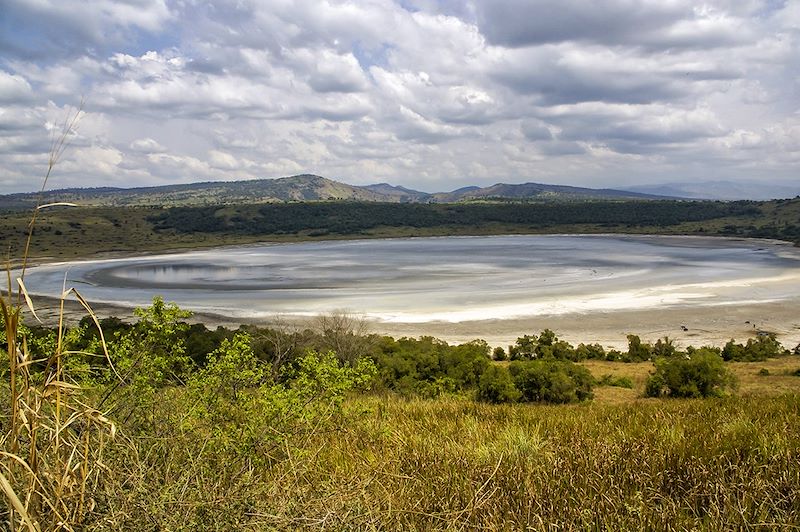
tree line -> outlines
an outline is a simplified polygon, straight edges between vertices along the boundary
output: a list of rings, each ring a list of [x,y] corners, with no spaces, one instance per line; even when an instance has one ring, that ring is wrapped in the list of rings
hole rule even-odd
[[[415,204],[348,202],[310,202],[257,205],[190,207],[177,207],[161,211],[148,217],[156,231],[171,231],[179,233],[216,232],[239,234],[292,234],[307,232],[309,236],[352,235],[382,227],[430,228],[441,227],[468,227],[495,224],[523,226],[533,229],[543,229],[560,225],[589,224],[610,227],[668,227],[684,222],[695,222],[734,216],[757,217],[762,213],[757,205],[751,202],[625,201],[588,201],[583,202],[543,203]]]
[[[150,307],[136,310],[136,321],[131,323],[112,317],[101,320],[99,329],[88,316],[65,333],[62,343],[69,352],[70,373],[85,382],[128,388],[139,403],[163,386],[184,385],[211,371],[226,371],[228,380],[244,379],[233,387],[240,391],[268,381],[275,386],[291,386],[300,368],[313,364],[326,364],[329,372],[336,368],[372,390],[429,398],[450,394],[471,394],[479,400],[491,402],[536,402],[569,403],[591,399],[594,385],[613,385],[631,387],[631,383],[607,376],[597,381],[579,362],[586,360],[625,362],[655,361],[655,371],[646,385],[646,393],[655,396],[704,396],[721,394],[734,383],[723,363],[727,361],[758,361],[791,354],[772,335],[762,334],[742,344],[730,340],[725,346],[678,349],[667,336],[651,344],[629,334],[627,351],[607,350],[597,343],[573,346],[550,330],[519,337],[513,345],[492,350],[483,339],[454,346],[433,337],[399,338],[366,333],[361,319],[343,314],[321,317],[308,328],[243,326],[233,329],[186,323],[191,314],[156,297]],[[58,331],[52,327],[24,327],[23,334],[35,361],[54,349]],[[0,348],[5,348],[5,338],[0,338]],[[792,353],[800,354],[800,345]]]

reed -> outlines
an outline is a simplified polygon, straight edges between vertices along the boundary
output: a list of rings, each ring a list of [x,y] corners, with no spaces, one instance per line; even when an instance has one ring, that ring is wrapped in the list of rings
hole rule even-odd
[[[9,505],[0,515],[10,530],[75,530],[98,505],[93,493],[110,471],[102,459],[107,442],[115,436],[116,428],[113,422],[91,404],[90,395],[68,375],[68,357],[79,354],[69,350],[65,343],[64,303],[68,297],[75,297],[87,310],[96,324],[97,319],[86,301],[74,289],[63,287],[59,306],[60,310],[55,345],[46,353],[37,357],[29,346],[23,316],[26,308],[34,319],[38,317],[24,282],[31,242],[39,213],[44,209],[65,204],[44,204],[39,202],[32,213],[23,254],[16,262],[9,259],[7,263],[7,288],[0,300],[0,316],[5,343],[4,378],[0,392],[8,406],[8,415],[0,419],[0,487]],[[79,120],[83,108],[79,108],[64,121],[61,132],[54,136],[42,187],[43,191]]]

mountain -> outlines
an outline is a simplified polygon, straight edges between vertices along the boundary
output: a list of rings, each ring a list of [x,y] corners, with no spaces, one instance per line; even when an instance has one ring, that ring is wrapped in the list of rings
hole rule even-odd
[[[695,199],[720,200],[763,200],[792,198],[800,195],[800,185],[791,186],[787,185],[772,185],[761,183],[757,183],[722,181],[701,181],[697,182],[684,182],[668,183],[657,185],[645,185],[625,188],[628,191],[651,194],[681,197]]]
[[[385,183],[363,186],[350,185],[315,175],[304,174],[290,177],[224,182],[209,182],[123,189],[110,187],[80,189],[76,188],[47,191],[41,197],[42,203],[65,202],[95,206],[186,206],[251,203],[340,200],[374,202],[451,202],[506,199],[540,201],[602,199],[668,199],[657,195],[608,189],[596,189],[532,183],[518,184],[497,184],[487,187],[469,186],[452,191],[431,194]],[[38,193],[26,193],[0,196],[0,210],[19,210],[31,208],[36,205]]]
[[[381,183],[359,187],[360,188],[374,192],[399,202],[414,202],[427,201],[430,196],[430,194],[410,189],[400,186],[396,186],[385,183]]]
[[[557,185],[551,185],[535,183],[513,184],[500,183],[487,187],[466,187],[447,193],[438,193],[431,195],[435,202],[452,202],[484,199],[555,200],[602,199],[669,199],[665,196],[610,189],[595,189]]]

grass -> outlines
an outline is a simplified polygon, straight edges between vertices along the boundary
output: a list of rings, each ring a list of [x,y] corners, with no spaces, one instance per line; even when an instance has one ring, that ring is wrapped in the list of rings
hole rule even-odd
[[[138,479],[138,504],[120,513],[115,525],[124,528],[154,521],[169,529],[189,528],[186,524],[202,522],[209,529],[222,529],[234,521],[239,529],[480,530],[610,529],[691,530],[784,529],[800,523],[800,469],[796,459],[800,446],[800,397],[793,395],[765,399],[736,397],[718,401],[648,401],[633,405],[533,406],[491,406],[460,399],[402,400],[391,397],[360,397],[348,401],[349,416],[336,430],[320,431],[301,441],[293,441],[284,459],[268,468],[254,469],[232,486],[220,486],[212,470],[178,477],[180,488],[160,477]],[[180,462],[169,470],[180,472]]]

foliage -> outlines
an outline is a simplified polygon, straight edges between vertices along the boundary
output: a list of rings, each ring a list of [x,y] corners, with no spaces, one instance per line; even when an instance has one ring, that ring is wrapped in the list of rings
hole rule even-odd
[[[606,356],[605,350],[599,343],[589,344],[580,343],[575,349],[575,358],[577,361],[590,359],[603,360],[607,357]]]
[[[478,384],[477,399],[481,401],[493,403],[501,403],[516,402],[521,398],[521,394],[514,384],[509,371],[506,367],[494,364],[491,364],[484,372],[481,376]]]
[[[735,386],[735,379],[733,375],[724,365],[723,359],[716,353],[702,347],[686,357],[663,358],[657,360],[655,372],[649,377],[646,383],[646,395],[650,397],[698,397],[721,396],[725,392]]]
[[[186,352],[184,334],[188,327],[183,320],[192,314],[183,310],[173,303],[167,304],[157,295],[150,307],[137,309],[133,312],[139,319],[132,327],[120,329],[109,342],[109,352],[112,360],[117,369],[117,374],[106,373],[109,386],[102,403],[111,402],[113,412],[122,419],[146,423],[155,423],[154,408],[158,390],[168,385],[185,384],[195,366]],[[115,381],[118,375],[122,381]]]
[[[740,361],[747,362],[762,361],[783,355],[785,351],[783,347],[776,339],[773,335],[760,335],[754,339],[750,338],[744,345],[738,344],[732,339],[725,345],[722,351],[722,356],[725,361]]]
[[[492,359],[496,361],[504,361],[508,359],[506,352],[501,346],[498,346],[493,349],[492,354]]]
[[[638,362],[650,360],[653,355],[653,349],[651,345],[642,342],[639,336],[631,334],[627,335],[628,343],[628,350],[626,354],[623,358],[623,362]]]
[[[512,362],[509,366],[509,371],[514,385],[521,394],[521,400],[532,402],[567,403],[583,401],[593,397],[592,390],[593,378],[587,369],[568,361],[546,360],[535,360],[533,361],[520,361]]]
[[[403,338],[396,340],[389,337],[383,337],[378,344],[375,359],[382,385],[389,389],[405,394],[417,394],[428,397],[435,397],[444,393],[452,393],[476,386],[482,374],[490,364],[489,357],[489,346],[483,341],[475,341],[453,346],[431,337],[422,337],[418,339]]]
[[[605,386],[620,387],[629,389],[633,389],[633,382],[631,378],[626,376],[621,376],[617,377],[610,374],[604,374],[596,383],[601,386]]]

